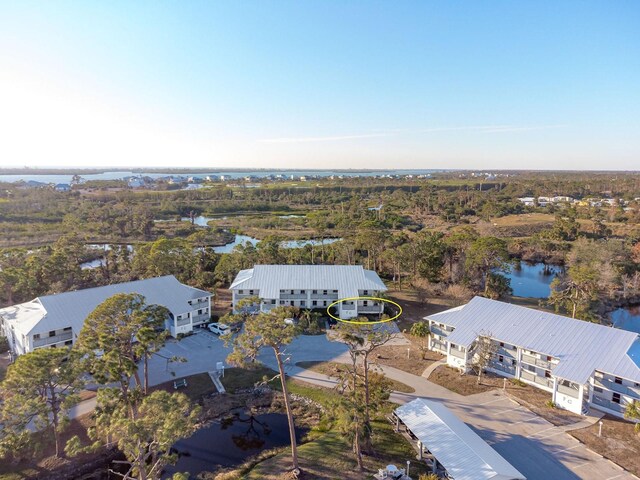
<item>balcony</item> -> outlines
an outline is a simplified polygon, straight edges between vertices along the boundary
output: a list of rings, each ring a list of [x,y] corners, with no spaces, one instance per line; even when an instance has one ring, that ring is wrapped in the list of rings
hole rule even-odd
[[[430,329],[431,333],[444,337],[449,336],[447,335],[453,331],[452,327],[451,329],[443,328],[434,325],[430,327]]]
[[[182,326],[187,325],[191,323],[191,319],[187,318],[185,319],[180,319],[176,320],[177,327],[178,326]]]
[[[515,375],[516,370],[515,366],[509,365],[503,363],[497,362],[493,362],[489,364],[489,368],[503,372],[510,375]]]
[[[355,305],[353,304],[350,305],[345,303],[342,303],[341,305],[341,309],[344,310],[353,310],[355,309]]]
[[[446,342],[442,342],[437,340],[432,337],[431,342],[431,348],[446,352],[447,348],[447,346]]]
[[[287,294],[281,293],[279,298],[282,300],[291,300],[302,299],[306,299],[308,298],[307,294]]]
[[[60,334],[53,336],[42,337],[38,339],[33,339],[33,348],[40,347],[50,345],[56,343],[64,342],[72,339],[72,331],[67,331],[69,332],[64,332]]]
[[[453,356],[457,358],[464,359],[462,360],[466,359],[466,352],[464,351],[460,351],[456,349],[452,348],[449,353]]]
[[[600,406],[609,410],[619,413],[624,413],[625,409],[624,405],[602,398],[598,396],[594,395],[592,398],[592,403],[597,406]]]
[[[376,306],[358,306],[358,312],[361,313],[381,313],[383,308],[380,304]]]
[[[500,355],[514,359],[516,358],[516,353],[518,352],[514,349],[512,350],[504,347],[499,347],[496,354]]]
[[[326,294],[317,293],[319,294],[311,294],[310,297],[311,299],[332,300],[337,300],[339,297],[337,293],[329,293],[325,295]]]
[[[520,376],[522,380],[537,384],[543,387],[553,389],[553,380],[545,377],[541,377],[534,374],[526,370],[521,370],[521,374]]]
[[[549,370],[554,366],[548,361],[539,359],[531,355],[526,354],[522,353],[522,362],[540,367]]]
[[[578,398],[579,396],[579,388],[576,384],[575,388],[566,386],[560,383],[558,383],[557,387],[557,391],[560,393],[570,396],[574,398]]]
[[[619,393],[636,398],[640,398],[640,389],[616,383],[612,381],[604,379],[597,379],[597,377],[594,381],[594,385],[599,387]]]
[[[194,324],[198,324],[209,321],[210,320],[210,316],[207,312],[207,314],[195,315],[192,316],[192,323]]]

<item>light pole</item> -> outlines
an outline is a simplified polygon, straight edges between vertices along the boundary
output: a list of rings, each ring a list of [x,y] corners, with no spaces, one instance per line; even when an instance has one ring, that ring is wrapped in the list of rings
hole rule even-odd
[[[410,460],[407,460],[406,463],[406,474],[407,478],[409,476]]]
[[[597,423],[599,424],[599,428],[598,437],[601,437],[603,423],[601,420]]]

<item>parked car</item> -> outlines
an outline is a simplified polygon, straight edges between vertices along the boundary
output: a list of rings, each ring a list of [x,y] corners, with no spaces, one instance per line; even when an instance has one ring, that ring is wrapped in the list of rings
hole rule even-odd
[[[231,333],[231,330],[229,326],[225,324],[221,323],[211,323],[208,327],[211,332],[217,335],[225,335]]]

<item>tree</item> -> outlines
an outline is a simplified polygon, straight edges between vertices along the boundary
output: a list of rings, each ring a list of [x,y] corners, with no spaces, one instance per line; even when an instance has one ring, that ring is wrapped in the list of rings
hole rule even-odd
[[[146,367],[146,360],[163,345],[166,338],[164,323],[167,313],[166,308],[155,305],[146,305],[144,296],[137,294],[124,294],[120,293],[108,298],[91,312],[85,321],[74,349],[78,357],[82,359],[97,382],[104,385],[114,383],[118,384],[122,401],[133,409],[137,400],[130,398],[132,379],[137,387],[144,387],[138,373],[138,362],[143,360]]]
[[[438,232],[428,232],[419,234],[416,239],[417,268],[420,276],[431,282],[438,282],[441,280],[442,272],[445,262],[446,246],[443,240],[443,234]]]
[[[624,417],[636,422],[634,428],[636,433],[640,433],[640,402],[633,400],[632,402],[627,404],[625,410]]]
[[[117,397],[110,395],[108,390],[99,390],[98,404],[102,407],[96,412],[96,425],[89,432],[90,437],[97,442],[94,448],[101,444],[101,441],[115,441],[127,460],[125,461],[130,467],[126,474],[117,474],[126,479],[134,477],[140,480],[159,479],[165,466],[175,463],[178,455],[171,448],[179,440],[189,436],[195,431],[201,409],[192,405],[187,396],[181,393],[170,393],[161,390],[155,391],[141,400],[135,415],[131,416],[126,406]]]
[[[506,242],[504,240],[494,237],[480,237],[471,244],[467,253],[465,262],[468,272],[479,272],[481,288],[487,296],[487,277],[490,272],[497,270],[503,270],[507,268],[509,260],[509,255]]]
[[[577,265],[570,267],[565,275],[556,277],[551,284],[551,292],[548,303],[554,306],[558,312],[561,308],[571,313],[573,319],[578,315],[582,318],[590,318],[590,308],[592,301],[597,299],[599,272],[587,265]]]
[[[425,357],[426,352],[428,349],[428,339],[431,334],[429,324],[427,321],[420,321],[413,324],[410,330],[410,334],[420,339],[420,348],[423,360]]]
[[[481,380],[481,377],[485,370],[489,365],[492,359],[495,355],[497,351],[497,344],[492,339],[492,333],[480,332],[471,351],[472,358],[471,359],[471,363],[473,367],[477,372],[477,383],[479,384]]]
[[[54,349],[41,349],[19,356],[13,364],[9,366],[5,380],[0,385],[0,397],[2,401],[2,410],[0,414],[0,423],[2,427],[2,438],[0,442],[0,457],[8,453],[29,436],[28,426],[33,423],[38,431],[52,428],[55,445],[55,455],[59,456],[61,452],[60,434],[68,422],[68,408],[78,401],[77,393],[81,387],[81,380],[76,363],[67,360],[69,352],[66,348]]]
[[[296,327],[292,324],[286,323],[284,319],[296,316],[298,309],[291,307],[277,307],[268,312],[248,316],[244,323],[244,331],[228,342],[232,342],[233,350],[227,359],[232,365],[247,366],[250,362],[254,362],[262,347],[268,347],[273,351],[277,364],[288,422],[291,447],[292,466],[294,470],[299,470],[295,429],[284,368],[285,346],[292,342],[296,335]]]
[[[490,272],[487,276],[486,281],[485,296],[492,299],[498,299],[512,294],[513,291],[510,285],[510,279],[507,277],[498,273]]]
[[[318,312],[308,309],[306,309],[301,311],[299,318],[299,326],[301,333],[312,334],[316,334],[320,332],[322,328],[320,324],[320,320],[322,315]]]

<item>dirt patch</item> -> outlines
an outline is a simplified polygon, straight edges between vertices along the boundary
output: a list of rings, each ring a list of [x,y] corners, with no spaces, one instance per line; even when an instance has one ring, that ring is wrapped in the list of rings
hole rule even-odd
[[[504,382],[503,378],[492,374],[484,374],[479,384],[476,375],[461,374],[459,370],[453,368],[447,365],[443,365],[436,368],[429,377],[428,380],[444,387],[458,394],[466,396],[485,392],[503,387]]]
[[[513,399],[530,410],[543,418],[555,426],[563,426],[572,424],[581,421],[584,417],[560,408],[550,406],[549,403],[552,397],[551,393],[536,388],[528,385],[524,386],[519,386],[509,381],[507,384],[507,393],[511,395]]]
[[[232,294],[230,290],[222,288],[217,288],[214,301],[212,307],[212,315],[216,315],[219,317],[221,317],[228,313],[232,311]]]
[[[401,332],[408,332],[414,323],[423,320],[425,316],[435,314],[456,306],[455,302],[449,299],[443,297],[431,296],[416,289],[411,289],[397,290],[391,289],[386,293],[390,299],[400,304],[403,310],[402,314],[396,322]]]
[[[305,362],[298,362],[296,365],[327,376],[338,377],[340,373],[345,371],[348,367],[343,364],[332,362],[307,361]],[[407,393],[414,393],[415,389],[401,382],[386,377],[386,379],[391,385],[391,390]],[[375,371],[375,367],[371,370]]]
[[[429,365],[445,357],[437,352],[428,350],[423,353],[420,348],[421,339],[405,335],[411,343],[410,345],[384,345],[374,350],[371,357],[375,363],[396,368],[400,370],[420,376]]]
[[[591,449],[609,459],[636,475],[640,475],[640,437],[634,430],[634,424],[625,420],[607,415],[602,420],[603,424],[602,429],[602,436],[598,437],[599,426],[597,423],[589,427],[569,432],[573,436],[583,443]]]

